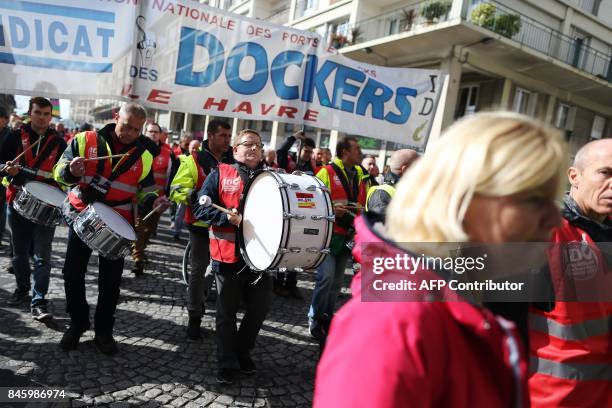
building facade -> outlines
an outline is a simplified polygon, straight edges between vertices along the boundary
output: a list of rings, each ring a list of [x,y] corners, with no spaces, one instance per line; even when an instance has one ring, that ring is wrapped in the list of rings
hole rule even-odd
[[[481,111],[505,109],[527,114],[550,123],[563,131],[574,153],[580,146],[593,139],[612,136],[612,0],[428,0],[406,1],[384,0],[205,0],[201,2],[247,16],[316,32],[326,38],[327,43],[349,58],[381,66],[438,69],[447,74],[429,142],[437,139],[442,131],[458,118]],[[247,121],[234,119],[234,130],[246,127],[260,130],[268,146],[277,147],[286,134],[297,130],[297,126],[274,122]],[[178,130],[202,131],[210,118],[204,116],[161,111],[158,116],[163,125]],[[392,151],[402,146],[370,138],[359,138],[365,152],[377,154],[383,162]],[[333,148],[341,132],[307,128],[321,145]]]

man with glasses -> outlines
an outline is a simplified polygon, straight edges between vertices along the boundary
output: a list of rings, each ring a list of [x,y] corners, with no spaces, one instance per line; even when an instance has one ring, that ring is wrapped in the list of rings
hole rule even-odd
[[[221,163],[232,164],[234,160],[231,145],[231,128],[228,123],[220,120],[212,120],[207,126],[207,138],[204,142],[200,151],[193,152],[182,160],[179,168],[172,182],[170,196],[173,201],[186,206],[185,219],[189,233],[191,246],[190,259],[191,272],[188,289],[188,325],[186,333],[187,337],[192,340],[198,340],[202,339],[201,322],[204,311],[205,295],[212,285],[214,275],[208,268],[210,262],[209,247],[209,232],[207,223],[194,218],[191,208],[192,201],[202,186],[208,174]]]
[[[152,122],[146,125],[145,137],[158,148],[158,153],[153,160],[152,169],[154,180],[158,195],[160,197],[169,195],[168,189],[173,170],[176,166],[176,159],[170,146],[160,140],[161,132],[161,128],[156,122]],[[145,264],[145,250],[150,238],[157,229],[161,214],[157,212],[144,221],[145,214],[141,214],[136,221],[135,230],[137,235],[137,239],[132,248],[132,254],[134,265],[132,271],[136,277],[143,276]]]
[[[262,169],[262,139],[256,131],[247,129],[239,133],[234,143],[233,153],[236,163],[231,165],[221,163],[206,179],[202,188],[193,202],[194,217],[209,224],[210,250],[212,267],[216,277],[217,288],[216,323],[217,358],[218,369],[217,382],[221,384],[232,384],[237,366],[246,376],[256,373],[256,367],[249,353],[254,347],[256,338],[268,312],[271,300],[271,278],[265,273],[254,273],[246,264],[236,243],[238,231],[243,216],[237,210],[245,184]],[[232,214],[228,214],[210,206],[206,207],[199,205],[199,198],[203,196],[209,196],[213,203],[232,210]],[[239,329],[236,328],[236,315],[243,299],[245,306],[245,313]]]
[[[133,224],[134,203],[137,202],[144,215],[153,208],[162,213],[170,203],[165,196],[157,197],[157,189],[152,171],[153,157],[139,139],[146,116],[146,110],[138,104],[129,103],[123,105],[115,117],[115,122],[107,125],[99,131],[90,131],[77,134],[54,169],[54,176],[57,181],[71,188],[64,206],[65,217],[70,225],[64,266],[62,271],[66,296],[66,307],[71,319],[70,326],[61,339],[60,346],[66,351],[76,349],[81,335],[90,328],[89,311],[85,288],[85,275],[92,250],[75,232],[72,225],[76,216],[90,204],[100,202],[110,206],[129,223]],[[120,285],[124,264],[124,258],[112,259],[99,255],[98,298],[94,320],[95,324],[95,344],[102,353],[111,355],[119,351],[113,336],[114,316],[119,297]],[[98,160],[88,160],[111,155],[116,157]]]

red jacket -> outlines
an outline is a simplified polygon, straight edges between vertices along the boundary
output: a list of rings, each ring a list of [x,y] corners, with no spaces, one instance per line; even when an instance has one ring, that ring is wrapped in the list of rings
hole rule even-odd
[[[317,369],[314,399],[314,407],[374,407],[378,408],[415,407],[501,407],[526,406],[526,363],[518,335],[512,323],[493,316],[489,311],[465,302],[363,302],[359,291],[334,317],[325,349]],[[361,262],[360,244],[370,242],[383,242],[360,216],[355,223],[357,233],[354,255]],[[389,243],[389,253],[399,253]],[[510,350],[509,343],[514,344],[514,350]]]
[[[531,403],[533,407],[569,406],[592,407],[612,407],[612,302],[565,302],[558,299],[564,299],[564,292],[582,294],[581,298],[609,299],[609,296],[596,297],[595,291],[602,290],[609,294],[612,287],[612,274],[600,252],[586,232],[564,220],[562,227],[554,230],[552,241],[556,243],[577,243],[575,248],[557,245],[549,252],[549,264],[557,301],[550,313],[532,307],[530,314],[530,348],[532,372],[529,382]],[[565,273],[570,272],[573,264],[580,275],[571,280],[564,279]],[[597,272],[591,279],[584,279],[585,271]],[[565,250],[571,251],[570,256],[564,257]],[[593,268],[582,268],[590,264]]]

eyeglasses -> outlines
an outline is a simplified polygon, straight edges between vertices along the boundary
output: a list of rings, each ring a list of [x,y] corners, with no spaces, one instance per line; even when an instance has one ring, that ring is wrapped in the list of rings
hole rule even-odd
[[[237,146],[243,146],[247,148],[247,149],[251,149],[254,147],[258,148],[256,149],[261,149],[263,144],[255,142],[250,142],[246,141],[238,144]]]

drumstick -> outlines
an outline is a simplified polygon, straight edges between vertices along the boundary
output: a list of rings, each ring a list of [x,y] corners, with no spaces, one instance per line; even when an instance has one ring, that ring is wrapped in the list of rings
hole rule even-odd
[[[29,147],[25,149],[11,161],[13,163],[19,160],[23,155],[29,151],[38,144],[40,143],[43,137],[39,137],[39,138],[36,142],[32,143]],[[9,166],[5,164],[5,165],[0,171],[5,171],[6,168],[9,167]]]
[[[149,218],[156,212],[164,206],[164,204],[161,204],[157,206],[146,215],[142,220],[142,222],[146,221]]]
[[[213,203],[211,198],[208,196],[204,195],[199,198],[199,204],[205,207],[207,207],[211,206],[216,209],[230,215],[236,215],[235,213],[223,207]]]
[[[83,160],[86,162],[91,161],[95,161],[99,160],[116,158],[123,157],[129,154],[130,153],[125,153],[123,154],[111,155],[107,156],[103,156],[94,158],[89,158]]]

